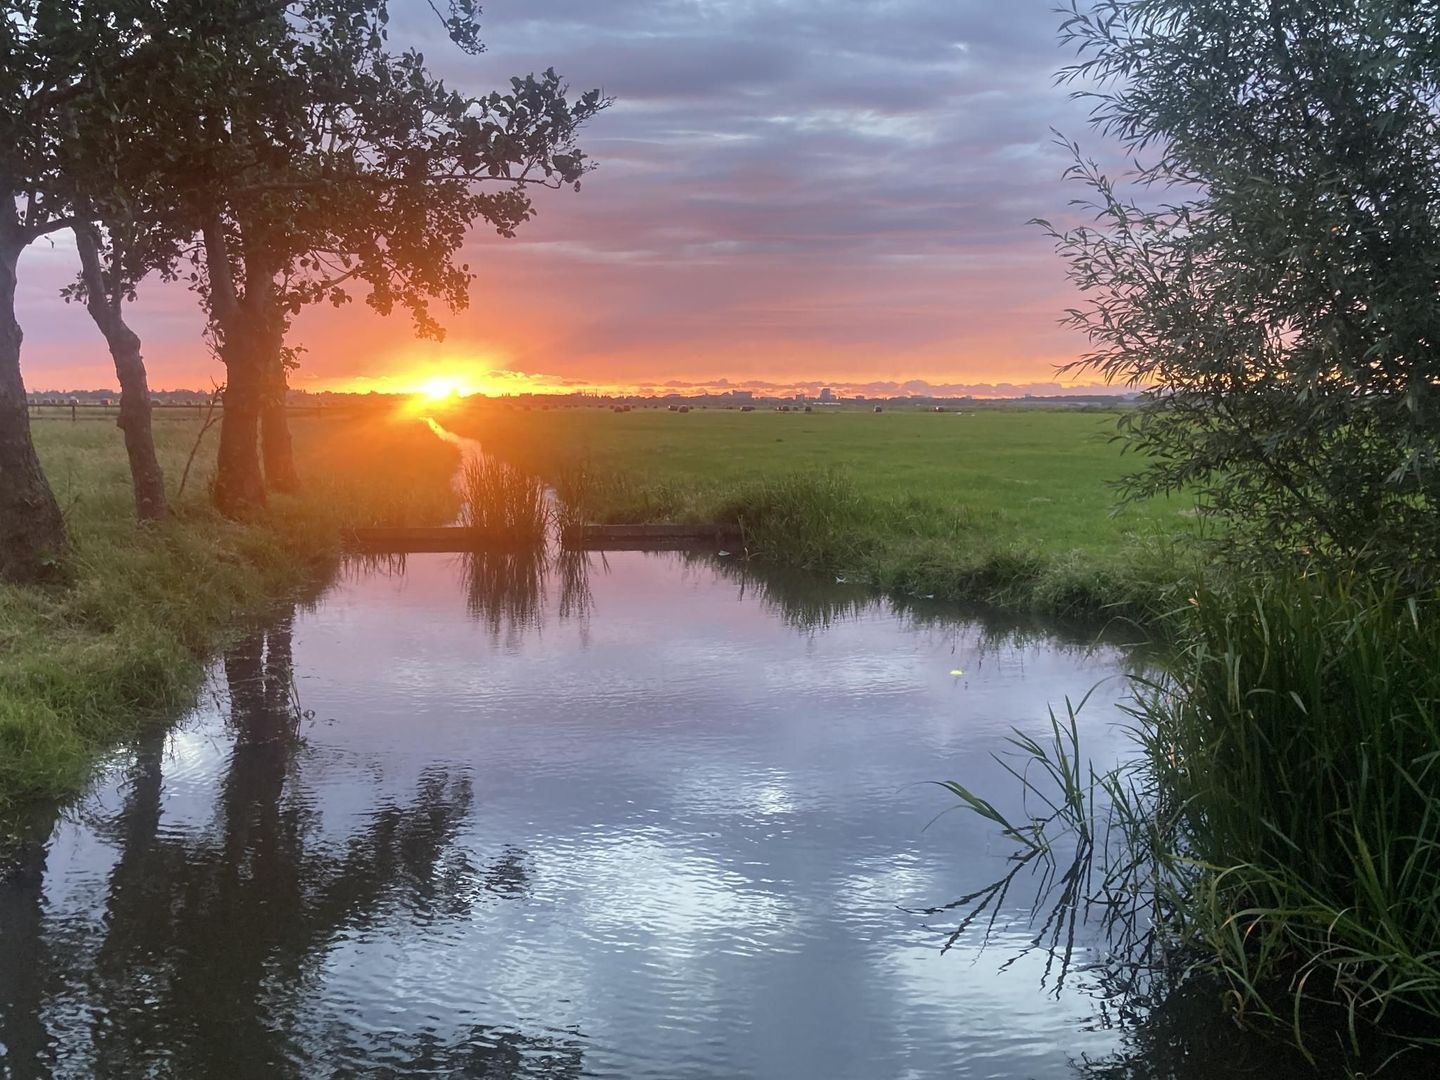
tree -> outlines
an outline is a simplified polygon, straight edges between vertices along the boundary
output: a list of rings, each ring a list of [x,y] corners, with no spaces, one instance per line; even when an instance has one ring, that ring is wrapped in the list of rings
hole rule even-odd
[[[12,193],[0,195],[0,579],[14,583],[27,583],[45,579],[65,550],[65,534],[60,510],[39,463],[30,428],[27,399],[20,364],[22,332],[14,311],[19,255],[28,244],[46,232],[62,227],[36,215],[17,213]],[[0,184],[10,185],[1,175]]]
[[[136,516],[141,522],[163,520],[169,512],[163,473],[154,446],[149,385],[139,338],[124,319],[124,303],[134,300],[137,282],[153,269],[169,273],[177,254],[174,240],[165,238],[160,227],[139,225],[122,209],[117,208],[114,215],[98,214],[106,227],[103,237],[94,204],[82,198],[77,201],[77,219],[73,229],[81,266],[79,280],[65,295],[83,301],[90,316],[107,342],[120,386],[118,425],[123,433],[131,474]],[[119,208],[128,205],[120,199]]]
[[[148,32],[153,10],[148,0],[113,0],[103,3],[7,0],[1,35],[6,63],[0,69],[0,184],[0,260],[7,268],[0,322],[12,327],[0,352],[5,409],[0,485],[5,534],[0,553],[5,578],[32,581],[50,572],[64,549],[63,523],[31,443],[19,370],[20,335],[13,307],[14,274],[20,251],[39,236],[69,228],[74,233],[81,264],[79,279],[66,296],[82,300],[108,342],[121,386],[120,419],[133,478],[137,517],[146,521],[166,514],[165,490],[151,435],[149,393],[139,340],[123,318],[123,305],[144,273],[173,264],[177,238],[163,230],[163,219],[145,210],[145,187],[121,187],[130,128],[144,118],[155,91],[145,67],[166,45]]]
[[[1086,299],[1066,320],[1088,336],[1093,349],[1068,369],[1143,388],[1141,405],[1123,420],[1123,433],[1146,460],[1126,492],[1194,491],[1251,553],[1317,556],[1433,572],[1440,554],[1440,164],[1440,7],[1403,0],[1263,0],[1206,4],[1175,0],[1104,0],[1082,11],[1073,0],[1061,36],[1078,49],[1079,61],[1063,73],[1093,105],[1092,123],[1136,156],[1135,189],[1125,193],[1076,147],[1073,174],[1091,187],[1095,224],[1050,229]]]
[[[38,582],[51,575],[66,550],[63,518],[35,452],[21,367],[22,332],[15,309],[19,258],[24,249],[42,236],[67,228],[72,224],[71,209],[57,179],[54,162],[55,112],[76,94],[73,80],[80,56],[106,53],[94,36],[61,11],[38,0],[7,0],[0,22],[0,184],[0,579],[16,583]]]
[[[295,484],[284,411],[288,322],[309,302],[347,303],[352,288],[362,288],[369,306],[386,315],[398,304],[410,311],[421,334],[440,334],[428,304],[435,297],[455,308],[464,306],[471,274],[452,260],[473,223],[482,219],[507,236],[532,213],[528,189],[577,183],[590,164],[574,146],[576,129],[607,103],[592,91],[571,104],[555,72],[513,80],[509,93],[472,98],[455,93],[429,75],[419,52],[386,52],[387,5],[377,0],[314,0],[250,19],[248,5],[207,5],[212,31],[230,51],[224,79],[202,83],[182,99],[189,113],[168,126],[185,132],[176,176],[194,175],[188,195],[201,237],[199,288],[227,374],[215,497],[222,512],[237,515],[265,502],[266,486],[287,489]],[[474,7],[453,3],[447,25],[453,39],[475,50]],[[263,429],[265,454],[262,474],[258,435]]]

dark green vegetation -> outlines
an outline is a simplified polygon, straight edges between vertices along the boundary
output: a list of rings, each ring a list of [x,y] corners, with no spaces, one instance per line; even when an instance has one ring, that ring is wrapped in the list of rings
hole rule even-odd
[[[1111,485],[1130,465],[1111,441],[1116,414],[1038,409],[934,413],[917,411],[784,413],[710,410],[679,414],[659,409],[617,414],[604,410],[517,411],[479,402],[439,417],[447,426],[480,440],[488,450],[546,477],[592,521],[719,521],[743,523],[752,555],[869,583],[887,590],[1066,613],[1151,612],[1164,605],[1167,590],[1197,568],[1193,506],[1180,497],[1127,505],[1117,511]]]
[[[229,635],[243,632],[243,619],[279,597],[302,591],[333,571],[343,526],[437,524],[453,516],[456,500],[450,481],[458,455],[417,423],[374,418],[349,421],[299,420],[294,427],[306,484],[305,494],[278,498],[247,523],[227,522],[209,504],[210,464],[198,465],[167,520],[138,530],[129,511],[130,478],[119,436],[109,423],[37,422],[36,440],[74,542],[66,581],[46,590],[0,585],[0,808],[23,797],[61,794],[83,781],[96,755],[149,722],[166,720],[193,700],[205,661]],[[198,420],[158,420],[156,446],[167,475],[178,478],[194,441]]]
[[[1430,1019],[1425,1034],[1440,1035],[1440,853],[1440,597],[1420,598],[1365,578],[1337,581],[1319,577],[1268,582],[1239,599],[1202,593],[1185,622],[1185,645],[1171,676],[1137,702],[1144,755],[1135,771],[1154,794],[1152,832],[1130,838],[1162,869],[1162,904],[1179,915],[1178,929],[1204,950],[1254,1007],[1277,1008],[1287,1021],[1290,1005],[1272,995],[1283,986],[1299,1001],[1340,1005],[1350,1021]]]
[[[1243,1022],[1263,1019],[1286,1031],[1308,1056],[1369,1075],[1393,1064],[1397,1075],[1428,1075],[1440,1062],[1440,797],[1440,595],[1416,596],[1383,579],[1313,575],[1201,593],[1168,620],[1176,642],[1165,670],[1138,682],[1127,709],[1139,752],[1113,769],[1097,771],[1087,761],[1073,703],[1046,745],[1017,734],[1008,768],[1044,813],[1028,821],[1007,820],[982,793],[952,780],[943,786],[1016,845],[1009,873],[953,906],[961,931],[988,926],[1023,873],[1045,869],[1044,925],[1034,944],[1062,952],[1062,968],[1072,960],[1067,938],[1080,918],[1099,916],[1110,927],[1119,969],[1157,1005],[1203,993],[1223,998]]]
[[[1087,189],[1077,209],[1085,225],[1052,231],[1081,295],[1068,320],[1092,349],[1069,367],[1075,376],[1150,387],[1123,426],[1145,461],[1128,486],[1139,497],[1166,491],[1199,492],[1211,511],[1227,520],[1231,552],[1261,568],[1318,557],[1428,579],[1440,565],[1440,179],[1440,8],[1407,0],[1274,0],[1245,4],[1198,4],[1184,0],[1076,0],[1061,32],[1079,57],[1061,76],[1084,87],[1095,127],[1142,162],[1130,176],[1108,177],[1076,148],[1073,175]]]
[[[1103,902],[1152,926],[1164,952],[1174,945],[1201,976],[1220,976],[1238,1013],[1284,1019],[1300,1046],[1371,1070],[1365,1047],[1381,1035],[1440,1047],[1440,596],[1440,189],[1440,9],[1398,0],[1197,4],[1175,0],[1106,0],[1073,8],[1061,31],[1080,55],[1066,76],[1084,84],[1096,127],[1142,158],[1130,193],[1079,154],[1072,174],[1088,186],[1091,224],[1052,231],[1084,298],[1069,319],[1093,347],[1071,370],[1151,387],[1122,424],[1145,467],[1126,484],[1134,496],[1191,490],[1220,522],[1227,574],[1168,620],[1181,647],[1168,673],[1138,688],[1133,707],[1140,758],[1084,789],[1061,782],[1053,824],[1087,847],[1099,784],[1117,812],[1119,849],[1105,851]],[[1071,775],[1057,766],[1064,739],[1053,749],[1021,746],[1031,765],[1023,780]],[[1050,844],[1011,827],[1026,856]],[[988,804],[957,784],[962,801],[987,817]],[[1400,1058],[1399,1075],[1433,1075],[1430,1069]],[[1060,881],[1093,871],[1084,857]]]

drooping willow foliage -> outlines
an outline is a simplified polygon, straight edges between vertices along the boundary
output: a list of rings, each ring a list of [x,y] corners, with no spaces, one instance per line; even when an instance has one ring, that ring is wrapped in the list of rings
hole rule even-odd
[[[1094,128],[1130,152],[1137,168],[1120,183],[1073,146],[1072,176],[1088,187],[1082,222],[1046,223],[1083,298],[1067,319],[1091,344],[1071,370],[1143,389],[1141,406],[1122,421],[1122,435],[1144,459],[1124,493],[1192,492],[1229,527],[1222,531],[1244,554],[1379,564],[1433,580],[1440,563],[1440,198],[1440,7],[1397,0],[1195,2],[1191,0],[1076,0],[1061,30],[1079,58],[1061,74],[1091,104]]]

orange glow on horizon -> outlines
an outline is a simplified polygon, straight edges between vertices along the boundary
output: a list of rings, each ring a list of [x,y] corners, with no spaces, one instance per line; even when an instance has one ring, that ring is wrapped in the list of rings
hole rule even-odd
[[[419,385],[414,392],[418,395],[433,401],[438,401],[449,398],[461,396],[468,392],[462,389],[464,384],[461,378],[453,376],[438,376],[426,380]]]
[[[515,370],[486,352],[467,356],[450,354],[423,356],[407,351],[386,360],[374,374],[358,377],[315,380],[304,389],[363,394],[371,392],[403,396],[412,400],[404,408],[413,413],[445,408],[447,403],[474,396],[497,398],[518,395],[561,395],[583,393],[607,396],[701,395],[747,390],[760,397],[814,396],[823,385],[831,385],[842,399],[858,395],[908,397],[906,386],[893,381],[884,389],[853,375],[822,380],[809,376],[777,371],[760,378],[704,378],[637,381],[600,377],[593,381],[553,374]],[[975,383],[955,389],[981,398],[999,395],[986,394],[986,383],[998,388],[1008,381],[999,370],[970,374]],[[1104,389],[1053,375],[1049,385],[1073,392]],[[940,391],[953,376],[927,373],[917,376],[923,384],[911,392],[925,394],[924,381]]]
[[[559,393],[573,392],[577,387],[546,377],[498,367],[482,358],[416,362],[398,358],[390,372],[380,375],[340,380],[327,380],[314,388],[346,393],[362,393],[372,392],[407,395],[424,402],[437,403],[477,395],[496,397],[514,394]]]

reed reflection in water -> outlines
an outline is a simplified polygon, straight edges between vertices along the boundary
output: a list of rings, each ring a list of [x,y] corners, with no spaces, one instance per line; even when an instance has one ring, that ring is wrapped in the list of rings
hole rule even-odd
[[[539,632],[543,626],[548,592],[552,580],[558,591],[556,614],[560,620],[578,622],[583,637],[595,605],[589,577],[597,562],[603,573],[605,561],[585,551],[561,549],[552,556],[543,551],[492,551],[464,553],[461,557],[461,576],[468,612],[498,642],[517,643],[526,633]]]

